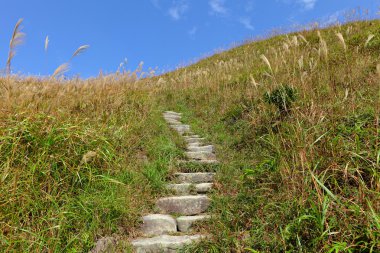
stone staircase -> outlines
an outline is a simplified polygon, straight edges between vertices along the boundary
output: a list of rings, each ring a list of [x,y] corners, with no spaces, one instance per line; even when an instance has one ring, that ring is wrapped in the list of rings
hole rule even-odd
[[[193,224],[209,218],[206,212],[210,204],[210,200],[207,194],[212,188],[215,173],[207,172],[203,173],[175,173],[173,181],[165,186],[174,195],[158,199],[156,203],[158,214],[150,214],[143,217],[143,224],[141,230],[144,237],[133,240],[132,245],[137,253],[175,252],[187,245],[205,239],[206,235],[194,234],[192,231]],[[189,162],[199,164],[210,164],[217,163],[213,145],[203,145],[204,139],[192,133],[189,125],[181,124],[181,114],[175,112],[167,111],[162,115],[172,129],[176,130],[184,138],[187,143],[187,149],[186,153],[187,159],[184,163]]]

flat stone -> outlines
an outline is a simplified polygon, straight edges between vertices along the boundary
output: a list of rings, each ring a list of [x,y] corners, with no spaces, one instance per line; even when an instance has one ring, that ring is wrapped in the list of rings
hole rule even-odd
[[[199,183],[201,184],[196,184],[195,187],[197,193],[206,193],[210,191],[212,189],[213,183]]]
[[[188,151],[193,152],[207,152],[211,153],[214,152],[214,149],[213,145],[202,146],[196,145],[197,146],[188,145],[188,148],[187,146]]]
[[[161,235],[165,233],[177,232],[177,226],[176,221],[173,217],[169,215],[157,214],[151,214],[143,217],[142,233],[146,236],[152,236]]]
[[[167,213],[185,215],[194,215],[202,213],[207,210],[210,204],[210,200],[207,196],[203,195],[196,195],[194,196],[190,195],[185,196],[181,196],[171,197],[162,198],[157,201],[157,206],[162,212]]]
[[[207,183],[212,182],[214,179],[215,173],[204,173],[200,172],[198,173],[175,173],[176,180],[181,183],[194,183],[192,184]]]
[[[198,152],[192,152],[188,151],[190,152],[185,152],[186,156],[190,159],[201,160],[216,160],[216,155],[213,153],[204,151]]]
[[[164,118],[169,124],[169,121],[174,121],[172,120],[176,121],[180,121],[181,119],[181,117],[179,116],[164,116]]]
[[[170,125],[170,127],[174,129],[182,135],[185,133],[190,132],[190,127],[191,126],[187,125],[181,124],[183,125]]]
[[[178,230],[181,232],[187,232],[191,231],[191,228],[194,223],[200,221],[205,220],[210,218],[210,216],[208,215],[200,215],[196,216],[182,216],[177,218]]]
[[[175,125],[181,125],[182,124],[179,120],[175,119],[170,119],[172,118],[166,119],[165,117],[165,119],[168,124]]]
[[[182,115],[182,113],[180,113],[172,111],[165,111],[164,114],[178,115]]]
[[[197,143],[201,142],[205,140],[204,138],[194,137],[196,138],[192,137],[188,137],[190,138],[185,138],[185,141],[189,144],[193,143]]]
[[[192,142],[194,143],[189,143],[187,144],[187,148],[191,148],[198,147],[202,146],[203,144],[199,142]]]
[[[176,236],[162,235],[155,237],[151,238],[147,238],[137,239],[131,242],[137,253],[156,253],[160,252],[165,253],[176,253],[177,251],[185,246],[195,242],[198,242],[205,237],[201,235],[183,236]]]
[[[193,185],[189,183],[184,183],[182,184],[170,184],[166,185],[166,187],[167,189],[175,192],[175,194],[180,195],[186,195],[190,194],[193,187]]]
[[[216,160],[200,160],[193,159],[189,160],[181,161],[178,162],[184,164],[188,163],[192,163],[207,164],[219,164],[219,161],[215,159]]]
[[[181,184],[169,184],[165,187],[168,187],[166,188],[173,191],[178,195],[185,195],[193,193],[199,193],[203,194],[209,192],[212,187],[213,184],[211,183],[192,184],[190,183],[183,183]]]

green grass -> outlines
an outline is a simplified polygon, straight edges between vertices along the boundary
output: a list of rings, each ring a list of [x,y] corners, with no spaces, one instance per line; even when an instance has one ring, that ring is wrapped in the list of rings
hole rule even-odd
[[[130,89],[128,96],[118,101],[100,97],[85,98],[79,107],[76,101],[70,101],[56,109],[51,110],[52,103],[46,99],[35,103],[35,108],[32,100],[28,108],[12,104],[17,108],[11,108],[12,112],[2,114],[0,133],[0,187],[0,252],[88,252],[93,246],[95,241],[102,236],[118,235],[125,239],[136,234],[140,224],[141,214],[150,211],[156,197],[161,195],[163,183],[168,174],[175,157],[181,154],[174,142],[173,134],[165,126],[160,111],[154,109],[147,99],[149,93]],[[117,87],[117,92],[122,91],[123,87]],[[9,103],[2,108],[8,108]]]
[[[124,240],[137,236],[141,216],[153,210],[155,199],[166,194],[164,183],[175,171],[217,171],[217,177],[211,210],[214,219],[199,228],[212,236],[209,240],[189,247],[188,252],[380,252],[380,171],[380,57],[380,22],[375,20],[355,22],[325,29],[306,30],[252,42],[202,60],[191,66],[155,78],[135,79],[136,74],[102,76],[91,80],[41,80],[13,77],[1,78],[0,149],[0,251],[11,252],[87,252],[100,236],[118,235]],[[176,162],[183,158],[184,141],[167,127],[161,116],[162,111],[170,109],[183,113],[185,122],[191,125],[195,133],[206,137],[207,141],[215,145],[220,166],[183,165]],[[375,36],[366,44],[370,34]]]
[[[250,43],[203,60],[196,64],[166,75],[167,87],[161,91],[161,103],[166,103],[170,109],[184,112],[189,123],[216,144],[218,157],[223,163],[218,172],[217,192],[213,197],[212,212],[218,215],[207,226],[214,239],[192,248],[187,252],[376,252],[380,250],[379,210],[380,206],[379,152],[380,148],[379,118],[380,112],[380,73],[376,70],[380,60],[377,53],[378,41],[373,39],[365,46],[365,42],[370,34],[380,38],[380,23],[376,21],[348,23],[343,26],[320,30],[321,36],[315,30],[277,36],[266,40]],[[347,52],[337,35],[340,31],[345,40]],[[327,56],[323,52],[323,40],[327,48]],[[265,55],[269,62],[264,62],[261,55]]]

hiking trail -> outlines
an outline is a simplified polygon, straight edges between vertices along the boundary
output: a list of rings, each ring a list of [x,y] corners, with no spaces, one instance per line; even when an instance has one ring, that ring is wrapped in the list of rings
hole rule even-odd
[[[215,173],[211,172],[201,172],[191,173],[179,172],[174,174],[174,180],[166,185],[167,189],[173,193],[172,196],[164,197],[157,200],[156,205],[158,213],[150,214],[142,217],[143,223],[141,228],[142,238],[135,239],[131,242],[137,253],[175,252],[187,245],[205,239],[207,235],[193,233],[192,228],[195,223],[206,220],[210,217],[206,212],[210,204],[211,200],[206,194],[212,189]],[[203,145],[205,139],[193,133],[188,125],[181,123],[182,114],[170,111],[166,111],[162,115],[172,129],[176,130],[185,140],[187,144],[186,156],[188,160],[179,162],[184,164],[188,163],[197,164],[218,164],[213,145]]]

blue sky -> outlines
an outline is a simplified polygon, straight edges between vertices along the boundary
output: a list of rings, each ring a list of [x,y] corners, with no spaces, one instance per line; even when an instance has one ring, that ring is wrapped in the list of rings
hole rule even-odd
[[[55,68],[67,61],[78,47],[85,44],[91,45],[87,51],[72,61],[69,75],[78,75],[85,77],[97,75],[100,69],[107,73],[116,71],[122,61],[127,60],[126,68],[134,70],[141,60],[146,68],[150,67],[165,71],[193,61],[222,48],[228,47],[233,43],[257,36],[264,35],[274,29],[291,27],[317,21],[327,24],[343,19],[345,12],[359,6],[370,11],[372,17],[379,11],[380,0],[233,0],[137,0],[133,1],[121,0],[67,0],[63,1],[49,0],[1,0],[0,17],[0,69],[4,69],[8,51],[9,41],[14,26],[19,18],[24,18],[23,31],[26,35],[24,44],[19,47],[12,66],[13,72],[25,74],[45,75],[53,74]],[[49,36],[49,46],[46,53],[44,49],[45,36]]]

